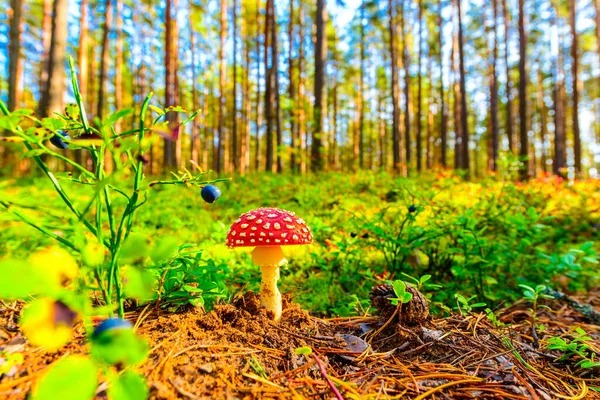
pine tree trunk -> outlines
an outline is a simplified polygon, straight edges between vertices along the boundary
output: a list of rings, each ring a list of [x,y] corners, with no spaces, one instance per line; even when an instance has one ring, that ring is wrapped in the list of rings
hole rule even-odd
[[[523,163],[520,174],[521,180],[526,180],[529,175],[528,167],[529,163],[528,154],[528,140],[527,117],[527,84],[526,61],[526,46],[527,42],[525,30],[524,9],[524,0],[518,0],[519,14],[518,20],[519,40],[519,53],[520,57],[519,62],[519,120],[520,130],[519,134],[520,140],[520,144],[519,153]]]
[[[416,146],[417,168],[418,173],[422,171],[422,125],[421,121],[422,115],[422,53],[423,44],[422,42],[423,8],[423,0],[418,1],[419,12],[418,16],[419,22],[418,39],[417,37],[418,49],[418,78],[417,107],[416,122],[415,120],[416,128]]]
[[[497,72],[497,57],[498,53],[497,48],[497,44],[498,40],[497,35],[497,0],[492,0],[493,14],[493,22],[492,27],[493,31],[493,35],[492,61],[490,75],[490,111],[491,133],[491,159],[488,166],[492,171],[497,171],[497,166],[499,147],[498,118],[498,95]]]
[[[440,72],[440,85],[439,89],[440,95],[440,108],[441,152],[441,164],[444,168],[447,167],[447,107],[445,102],[444,83],[443,51],[444,46],[443,37],[443,31],[442,0],[439,0],[438,23],[438,40],[439,44],[438,61]]]
[[[238,148],[238,123],[237,94],[238,90],[237,79],[237,72],[238,68],[237,57],[237,50],[238,46],[237,43],[238,39],[237,26],[237,14],[238,2],[237,0],[233,0],[232,10],[233,38],[233,73],[232,71],[233,79],[233,100],[232,104],[233,110],[233,122],[231,142],[232,148],[232,155],[233,171],[240,171]]]
[[[554,174],[561,176],[565,175],[563,170],[566,166],[566,133],[564,128],[565,114],[563,105],[564,103],[564,75],[563,64],[564,62],[561,36],[559,32],[559,27],[556,28],[557,36],[556,40],[558,44],[558,55],[553,60],[554,90],[553,96],[554,100],[554,114],[555,136],[554,144],[555,146],[553,168]],[[557,13],[555,13],[553,21],[556,27]]]
[[[516,154],[516,141],[514,137],[513,126],[512,100],[511,96],[512,87],[510,73],[511,70],[509,64],[509,39],[510,17],[507,0],[502,0],[504,20],[504,59],[506,74],[506,133],[509,145],[509,150],[514,154]]]
[[[541,150],[541,168],[544,173],[548,172],[547,171],[547,164],[548,154],[545,143],[546,143],[547,129],[547,112],[544,97],[543,74],[541,65],[538,70],[537,94],[538,112],[540,116],[540,128]]]
[[[393,151],[393,169],[396,171],[400,171],[403,161],[401,155],[400,115],[399,93],[398,72],[398,58],[396,44],[396,24],[394,16],[395,6],[395,0],[388,0],[389,32],[389,37],[391,72],[391,87],[392,109],[392,129]]]
[[[325,85],[325,68],[327,47],[326,26],[326,17],[325,0],[317,0],[316,23],[315,58],[314,106],[313,112],[314,114],[314,125],[312,134],[311,161],[311,168],[313,172],[322,171],[324,164],[322,154],[322,137],[324,129],[325,99],[324,93]]]
[[[244,51],[245,67],[243,73],[244,78],[242,100],[242,106],[244,110],[244,133],[242,137],[240,152],[240,173],[244,174],[249,171],[250,149],[251,129],[251,125],[250,123],[252,111],[250,93],[250,78],[249,73],[251,65],[250,54],[250,44],[249,40],[245,42]],[[248,24],[246,24],[246,34],[249,38],[249,29],[247,29]]]
[[[308,140],[307,139],[308,133],[306,127],[305,94],[305,83],[303,75],[304,68],[305,52],[304,44],[305,39],[304,26],[304,9],[301,1],[300,3],[298,12],[299,38],[298,61],[298,113],[298,130],[299,144],[298,148],[300,171],[303,174],[307,172],[307,166],[305,154]]]
[[[433,104],[433,88],[434,88],[432,76],[432,60],[433,56],[430,49],[430,53],[428,56],[428,78],[429,86],[428,84],[427,103],[427,120],[426,151],[426,169],[431,170],[433,166],[434,155],[433,152],[433,143],[434,139],[433,134],[434,125]]]
[[[461,142],[462,154],[462,160],[461,167],[465,170],[467,178],[469,175],[470,168],[469,161],[469,135],[467,111],[466,86],[466,77],[464,57],[464,46],[462,22],[461,0],[456,0],[458,16],[458,40],[459,60],[460,82],[461,112],[462,144]]]
[[[410,66],[409,47],[408,38],[410,35],[410,31],[406,32],[411,28],[406,22],[405,13],[406,15],[404,0],[400,0],[401,2],[400,26],[402,27],[401,31],[402,51],[402,61],[404,72],[405,81],[404,84],[404,104],[405,108],[404,117],[405,153],[406,155],[405,161],[407,172],[411,167],[412,152],[411,149],[412,144],[411,133],[411,114],[412,116],[411,103],[412,99],[410,93],[411,87]]]
[[[260,108],[261,100],[261,92],[260,87],[261,75],[260,62],[261,64],[260,43],[260,4],[261,0],[256,0],[256,22],[257,26],[256,37],[256,68],[257,74],[256,83],[257,87],[256,94],[256,119],[255,123],[256,127],[255,153],[254,166],[254,171],[259,171],[261,158],[260,155],[260,133],[262,124]]]
[[[282,134],[281,117],[280,85],[279,82],[279,66],[278,55],[279,53],[277,37],[277,17],[275,5],[275,1],[271,0],[271,33],[272,37],[271,44],[272,66],[273,92],[275,104],[275,117],[276,139],[275,157],[276,159],[276,172],[281,173],[283,169],[281,154],[283,142]]]
[[[188,21],[190,33],[191,63],[190,67],[192,76],[192,112],[196,112],[198,108],[197,73],[196,64],[196,48],[197,44],[196,39],[196,33],[193,24],[191,11],[188,15]],[[198,116],[191,122],[191,146],[190,150],[191,154],[191,160],[199,164],[200,161],[199,156],[201,145],[199,126],[199,118]]]
[[[272,12],[271,3],[275,0],[267,0],[266,5],[264,37],[264,52],[265,80],[265,95],[264,108],[266,128],[266,143],[265,166],[266,172],[272,172],[273,168],[273,120],[272,116],[273,84],[272,48],[271,44],[271,30],[270,26],[272,21],[271,12]]]
[[[107,85],[108,70],[110,61],[109,46],[109,35],[113,22],[113,0],[105,0],[105,9],[102,42],[102,47],[100,59],[100,72],[97,96],[97,104],[96,115],[99,119],[103,119],[105,104],[105,96]]]
[[[9,67],[8,84],[9,88],[8,105],[9,110],[13,111],[19,107],[22,100],[23,89],[21,80],[22,80],[23,67],[21,59],[22,10],[23,6],[22,0],[11,0],[11,9],[12,15],[10,21],[9,46]]]
[[[165,23],[166,27],[165,40],[165,107],[176,106],[176,79],[177,61],[173,54],[176,53],[176,17],[176,0],[167,0],[165,11]],[[171,112],[167,114],[169,137],[165,138],[163,152],[163,169],[169,169],[178,166],[176,143],[178,133],[177,122],[177,113]]]
[[[459,78],[458,76],[459,72],[457,56],[458,50],[458,30],[453,27],[453,40],[451,54],[452,77],[453,89],[453,112],[455,140],[454,141],[454,169],[458,170],[463,168],[462,163],[463,163],[462,150],[462,136],[463,132],[462,127],[461,98]]]
[[[122,27],[123,23],[123,0],[116,0],[116,13],[115,28],[117,36],[116,41],[115,82],[115,106],[116,110],[123,110],[123,78],[122,78],[124,71],[123,67],[124,59],[124,50],[123,31]],[[121,133],[121,120],[118,120],[115,124],[115,129],[117,133]]]
[[[579,66],[578,43],[578,36],[576,28],[577,8],[577,0],[570,0],[569,15],[569,19],[571,31],[571,56],[572,60],[571,65],[572,83],[573,120],[574,162],[575,172],[576,176],[580,176],[582,172],[581,157],[581,141],[579,121],[579,81],[578,72]]]
[[[43,88],[37,116],[40,118],[46,117],[54,112],[62,111],[63,105],[63,96],[65,89],[65,71],[64,66],[67,35],[67,24],[68,4],[68,0],[54,0],[52,16],[51,20],[52,24],[47,71],[47,79]]]
[[[224,124],[224,110],[226,98],[225,91],[225,81],[226,77],[225,60],[225,50],[227,31],[227,5],[226,0],[220,0],[220,36],[219,59],[219,90],[218,113],[217,136],[217,147],[216,156],[212,163],[214,163],[213,168],[217,173],[221,173],[224,156],[225,129]]]
[[[365,1],[363,1],[360,7],[360,24],[359,28],[360,32],[360,46],[359,83],[358,90],[359,90],[357,107],[359,116],[358,137],[358,144],[357,149],[359,153],[359,164],[361,169],[364,168],[364,150],[363,146],[364,140],[364,80],[365,42],[364,12],[366,7]]]
[[[292,172],[296,172],[297,166],[297,146],[298,142],[297,133],[297,122],[298,114],[297,110],[298,106],[296,96],[296,91],[294,71],[294,67],[293,50],[295,41],[294,40],[294,4],[295,0],[290,0],[289,5],[288,44],[288,61],[289,97],[291,105],[290,118],[290,137],[291,141],[290,164],[290,169]]]
[[[42,28],[41,35],[43,51],[40,76],[39,86],[40,92],[44,91],[47,85],[48,73],[49,69],[50,47],[52,34],[53,0],[43,0],[43,7]]]

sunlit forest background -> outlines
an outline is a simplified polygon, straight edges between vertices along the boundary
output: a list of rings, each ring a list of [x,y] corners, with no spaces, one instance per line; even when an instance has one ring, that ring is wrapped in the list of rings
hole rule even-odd
[[[117,132],[133,128],[140,104],[149,91],[162,106],[182,106],[187,113],[169,112],[165,117],[168,133],[151,153],[148,173],[158,174],[195,161],[203,168],[223,173],[282,172],[385,170],[405,175],[426,170],[455,169],[472,178],[517,169],[521,179],[551,173],[572,177],[597,177],[600,163],[600,81],[600,0],[363,0],[329,1],[321,0],[0,0],[0,97],[11,109],[30,108],[41,118],[63,110],[73,100],[67,58],[73,56],[90,121],[106,119],[117,110],[133,108],[137,110],[116,125]],[[27,174],[32,168],[16,146],[1,145],[1,172]],[[201,110],[191,124],[178,125],[195,110]]]

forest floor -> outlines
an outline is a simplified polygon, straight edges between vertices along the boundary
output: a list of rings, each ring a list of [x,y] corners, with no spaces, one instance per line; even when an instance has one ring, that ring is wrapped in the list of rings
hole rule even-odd
[[[258,297],[251,292],[235,297],[230,304],[219,304],[209,313],[194,308],[178,314],[158,313],[148,307],[127,314],[139,333],[148,340],[151,348],[149,359],[138,369],[146,376],[152,399],[196,399],[309,398],[382,399],[399,398],[422,399],[468,399],[479,398],[512,399],[599,399],[600,376],[598,368],[579,368],[573,359],[557,360],[563,354],[546,349],[547,339],[553,337],[569,337],[578,326],[584,329],[596,349],[600,344],[600,327],[572,308],[554,300],[547,302],[548,307],[538,311],[536,333],[531,330],[529,305],[521,302],[512,307],[497,312],[499,321],[493,324],[485,314],[458,314],[442,319],[431,319],[412,327],[399,324],[394,315],[389,320],[375,316],[323,319],[311,316],[288,297],[284,298],[283,317],[278,323],[273,322],[261,307]],[[82,325],[75,329],[75,338],[59,352],[52,353],[30,346],[16,326],[21,304],[0,306],[0,350],[6,354],[23,353],[23,363],[0,377],[0,399],[25,399],[34,382],[52,362],[67,355],[88,352]],[[576,299],[600,312],[600,288]],[[106,383],[97,389],[97,399],[106,398]]]

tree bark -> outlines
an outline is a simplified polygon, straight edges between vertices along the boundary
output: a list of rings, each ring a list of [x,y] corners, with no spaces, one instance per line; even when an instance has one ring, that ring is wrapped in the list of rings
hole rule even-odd
[[[554,154],[553,171],[555,175],[561,176],[565,175],[562,170],[566,167],[566,138],[564,126],[565,115],[564,114],[564,77],[563,64],[561,35],[557,26],[557,14],[555,10],[553,22],[556,27],[558,48],[558,55],[553,58],[554,91],[553,95],[554,101],[554,123],[555,127]]]
[[[447,167],[447,107],[445,102],[444,83],[443,51],[444,46],[443,37],[443,31],[442,0],[439,0],[438,23],[438,38],[439,46],[438,61],[440,72],[440,85],[439,89],[440,97],[440,119],[441,141],[441,164],[444,168]]]
[[[280,87],[279,80],[279,70],[278,53],[279,53],[277,37],[278,34],[277,29],[277,17],[275,5],[275,1],[271,0],[271,33],[272,37],[271,44],[272,66],[273,71],[272,72],[273,86],[274,84],[273,92],[275,104],[275,118],[276,140],[275,156],[276,160],[276,172],[281,173],[283,169],[281,153],[283,142],[282,138],[281,115]]]
[[[218,110],[217,139],[217,150],[213,168],[218,173],[220,173],[223,165],[225,136],[224,117],[224,110],[226,98],[225,91],[225,81],[226,77],[225,60],[225,50],[227,31],[227,5],[226,0],[220,0],[220,36],[219,59],[219,101]]]
[[[266,5],[264,37],[264,52],[265,80],[265,91],[264,110],[266,126],[266,140],[265,169],[268,173],[273,171],[273,119],[272,115],[273,89],[273,68],[272,61],[271,30],[270,26],[272,22],[271,14],[272,10],[271,3],[275,0],[267,0]]]
[[[514,154],[516,154],[516,141],[514,137],[513,126],[512,99],[511,93],[512,89],[510,73],[509,58],[509,41],[510,17],[507,0],[502,0],[504,20],[504,43],[505,47],[504,54],[504,59],[506,74],[506,133],[509,145],[509,150]]]
[[[105,104],[105,93],[106,93],[108,70],[110,61],[109,48],[109,35],[113,22],[113,0],[105,0],[105,6],[104,21],[102,41],[102,47],[100,59],[100,70],[99,83],[97,95],[97,104],[96,115],[99,119],[103,119]]]
[[[11,0],[11,11],[12,15],[10,21],[9,46],[9,70],[8,83],[9,87],[8,106],[9,110],[13,111],[18,108],[22,100],[23,89],[22,84],[22,79],[23,67],[21,59],[21,49],[22,17],[23,5],[22,0]]]
[[[232,71],[233,79],[233,122],[231,142],[232,148],[233,169],[237,172],[240,168],[238,149],[238,110],[237,103],[238,99],[237,94],[238,90],[237,79],[238,62],[237,61],[237,50],[238,46],[237,43],[238,39],[237,26],[237,14],[238,2],[237,0],[233,0],[232,11],[233,45],[233,73]]]
[[[492,26],[493,32],[492,59],[490,75],[490,109],[491,131],[491,159],[488,166],[492,171],[497,171],[497,165],[499,146],[498,121],[498,95],[497,72],[497,57],[498,53],[497,46],[498,39],[497,34],[497,0],[492,0],[493,14],[493,22]]]
[[[412,114],[411,107],[411,98],[410,93],[411,87],[410,68],[409,45],[408,41],[409,33],[406,31],[410,28],[406,22],[405,13],[406,15],[404,0],[400,0],[401,10],[400,19],[402,47],[402,61],[404,72],[404,104],[405,108],[404,117],[405,153],[405,161],[407,172],[411,167],[411,148],[412,144],[411,135],[411,123],[410,118]]]
[[[65,71],[64,67],[67,33],[67,24],[68,4],[68,0],[54,0],[52,18],[52,33],[50,41],[49,53],[47,69],[47,78],[42,93],[38,111],[38,117],[42,118],[46,117],[54,112],[62,111],[62,105],[63,95],[65,88]]]
[[[359,153],[359,164],[361,169],[364,168],[364,114],[364,72],[365,50],[365,40],[364,13],[366,6],[365,0],[363,1],[360,7],[360,19],[359,23],[360,37],[360,57],[359,72],[358,103],[357,105],[359,117],[358,136],[358,146],[356,146]]]
[[[462,154],[462,160],[461,167],[465,170],[467,178],[469,175],[470,168],[469,161],[469,135],[467,111],[466,88],[466,78],[464,56],[464,46],[462,22],[461,0],[456,0],[458,16],[458,40],[459,60],[460,82],[461,112],[462,144],[461,142]]]
[[[115,82],[115,106],[116,110],[121,110],[123,107],[123,80],[122,76],[124,72],[123,68],[124,58],[124,47],[122,23],[123,19],[123,0],[116,0],[116,13],[115,28],[117,36],[116,41]],[[118,120],[115,124],[115,129],[117,133],[121,133],[121,120]]]
[[[574,150],[574,159],[575,175],[580,176],[582,172],[581,157],[581,141],[579,121],[579,82],[578,71],[579,67],[578,44],[578,36],[576,28],[577,8],[577,0],[570,0],[570,5],[569,9],[570,13],[569,18],[569,22],[571,30],[571,55],[572,61],[571,66],[572,70],[571,70],[573,85],[572,91],[573,111],[573,128]]]
[[[396,171],[400,171],[403,160],[401,156],[400,114],[399,94],[398,71],[398,60],[396,44],[395,0],[388,0],[389,32],[390,59],[391,67],[391,87],[392,109],[392,130],[393,152],[393,169]]]
[[[176,18],[173,18],[173,13],[176,13],[176,0],[167,0],[165,11],[165,24],[166,28],[165,35],[165,107],[176,106],[176,81],[177,59],[174,57],[176,44]],[[163,168],[167,169],[175,167],[178,165],[176,145],[175,141],[177,138],[177,113],[169,112],[166,117],[168,122],[169,136],[164,140],[163,157]],[[102,86],[99,91],[103,90]]]
[[[423,8],[423,0],[418,0],[418,6],[419,10],[418,12],[419,26],[417,43],[418,41],[418,83],[417,100],[416,129],[416,147],[417,169],[418,173],[422,171],[422,125],[421,121],[422,117],[422,53],[423,44],[422,42]]]
[[[297,155],[296,157],[298,140],[297,135],[297,120],[298,114],[297,110],[298,106],[296,98],[296,91],[294,71],[293,49],[294,45],[294,4],[295,0],[290,0],[289,5],[288,43],[288,61],[289,97],[291,105],[290,118],[290,135],[291,141],[290,164],[290,169],[292,172],[296,172],[297,166]]]
[[[326,26],[326,15],[325,0],[317,0],[316,19],[315,63],[314,101],[314,123],[312,135],[311,159],[311,169],[315,172],[323,170],[324,164],[322,154],[322,138],[324,127],[324,120],[325,98],[324,94],[325,84],[325,68],[327,47]]]
[[[519,15],[518,19],[519,39],[519,53],[520,57],[519,62],[519,107],[520,145],[519,152],[523,165],[521,169],[520,176],[521,180],[526,180],[529,174],[528,143],[527,114],[527,84],[526,61],[526,46],[527,42],[525,30],[524,9],[524,0],[518,0]]]
[[[303,5],[300,1],[298,13],[299,37],[298,62],[298,101],[299,105],[298,110],[298,134],[299,140],[298,153],[300,158],[299,163],[300,172],[303,174],[307,172],[306,152],[308,140],[308,132],[306,126],[305,80],[303,75],[305,56],[304,10]]]
[[[255,122],[256,128],[255,153],[254,164],[254,170],[259,172],[261,157],[260,134],[262,122],[260,109],[261,101],[261,92],[260,84],[261,78],[260,61],[261,57],[260,50],[260,11],[261,0],[256,0],[256,23],[257,27],[256,34],[256,69],[257,73],[256,82],[257,89],[256,90],[256,118]],[[266,44],[265,46],[265,52],[266,50]]]

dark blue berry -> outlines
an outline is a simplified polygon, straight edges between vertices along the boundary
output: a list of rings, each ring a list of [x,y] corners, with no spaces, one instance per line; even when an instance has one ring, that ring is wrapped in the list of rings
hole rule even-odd
[[[54,135],[50,140],[51,143],[58,148],[63,149],[63,150],[68,148],[68,144],[66,143],[62,140],[63,138],[70,139],[70,137],[66,132],[62,131],[58,130],[60,131],[57,131],[59,135]]]
[[[213,185],[207,185],[203,187],[202,186],[201,195],[201,196],[205,202],[209,203],[213,203],[215,201],[220,197],[221,193],[220,189]]]
[[[110,318],[101,322],[95,329],[93,333],[93,337],[97,337],[104,332],[108,331],[117,330],[129,329],[133,328],[132,322],[118,318]]]
[[[409,212],[412,213],[416,211],[417,209],[418,208],[414,205],[411,205],[408,209]]]
[[[350,235],[353,239],[354,238],[358,236],[359,235],[355,232],[351,232]]]

